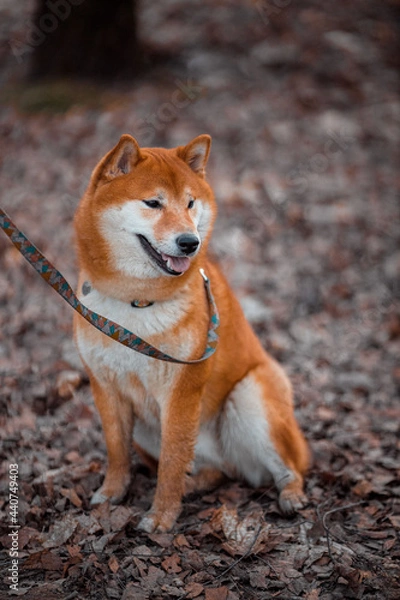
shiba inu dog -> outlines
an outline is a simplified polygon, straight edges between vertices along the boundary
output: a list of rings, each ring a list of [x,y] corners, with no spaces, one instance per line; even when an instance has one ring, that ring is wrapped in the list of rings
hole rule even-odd
[[[303,476],[308,466],[308,450],[293,413],[291,386],[281,367],[264,350],[244,316],[239,304],[218,267],[207,257],[207,248],[216,215],[216,206],[212,190],[204,176],[212,138],[201,134],[188,144],[173,149],[141,148],[133,137],[124,134],[117,145],[101,161],[93,172],[89,186],[78,207],[74,221],[80,270],[79,283],[80,297],[89,308],[118,323],[178,359],[191,360],[202,356],[207,339],[209,309],[200,267],[209,278],[220,318],[218,346],[214,355],[200,363],[185,365],[163,362],[134,352],[99,332],[77,315],[74,324],[76,342],[90,378],[92,393],[102,421],[108,456],[108,467],[104,482],[92,499],[93,504],[122,501],[130,484],[130,457],[132,442],[143,458],[158,465],[158,479],[153,505],[138,525],[147,532],[171,530],[180,512],[182,497],[188,492],[214,487],[225,477],[243,479],[253,486],[262,486],[273,480],[279,492],[279,506],[284,513],[292,513],[304,503]]]

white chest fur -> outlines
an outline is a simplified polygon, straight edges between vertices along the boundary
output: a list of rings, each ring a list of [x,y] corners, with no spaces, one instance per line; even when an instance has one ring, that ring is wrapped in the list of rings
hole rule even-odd
[[[123,393],[133,394],[132,383],[132,374],[140,382],[147,394],[156,398],[160,403],[182,368],[178,365],[164,362],[147,357],[116,342],[105,339],[103,334],[94,329],[78,328],[76,338],[78,349],[84,361],[99,380],[112,379],[113,385],[117,385]],[[185,339],[178,339],[180,335],[168,339],[168,334],[178,323],[187,308],[187,301],[184,294],[173,300],[152,305],[145,308],[136,308],[127,303],[105,296],[93,288],[89,293],[81,298],[87,307],[99,314],[114,321],[147,341],[152,342],[152,337],[161,335],[167,341],[160,345],[160,350],[173,354],[178,358],[187,358],[193,346],[189,332],[185,332]]]

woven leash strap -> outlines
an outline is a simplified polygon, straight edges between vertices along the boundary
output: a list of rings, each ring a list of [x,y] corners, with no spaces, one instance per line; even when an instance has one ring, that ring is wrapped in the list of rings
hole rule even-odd
[[[182,364],[194,364],[204,361],[215,352],[218,341],[216,330],[219,324],[219,319],[217,307],[211,291],[209,279],[201,268],[200,272],[203,278],[210,311],[210,315],[207,344],[204,354],[200,358],[192,360],[183,360],[175,358],[154,347],[135,334],[116,323],[92,311],[80,302],[70,285],[63,276],[46,258],[38,249],[16,226],[6,213],[0,207],[0,225],[13,244],[44,280],[76,311],[93,326],[104,334],[127,347],[140,353],[159,360]]]

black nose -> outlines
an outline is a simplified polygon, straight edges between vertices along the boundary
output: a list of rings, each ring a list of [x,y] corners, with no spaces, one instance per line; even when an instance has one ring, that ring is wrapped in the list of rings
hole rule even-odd
[[[176,240],[177,246],[184,254],[189,255],[195,252],[198,247],[200,242],[196,235],[192,234],[181,234]]]

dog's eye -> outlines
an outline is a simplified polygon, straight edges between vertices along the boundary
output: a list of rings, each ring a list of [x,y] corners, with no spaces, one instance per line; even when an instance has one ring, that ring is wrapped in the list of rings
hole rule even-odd
[[[143,200],[143,203],[150,208],[157,209],[162,207],[162,205],[160,201],[158,200]]]
[[[188,209],[192,209],[194,206],[194,201],[195,200],[191,199],[188,204]]]

